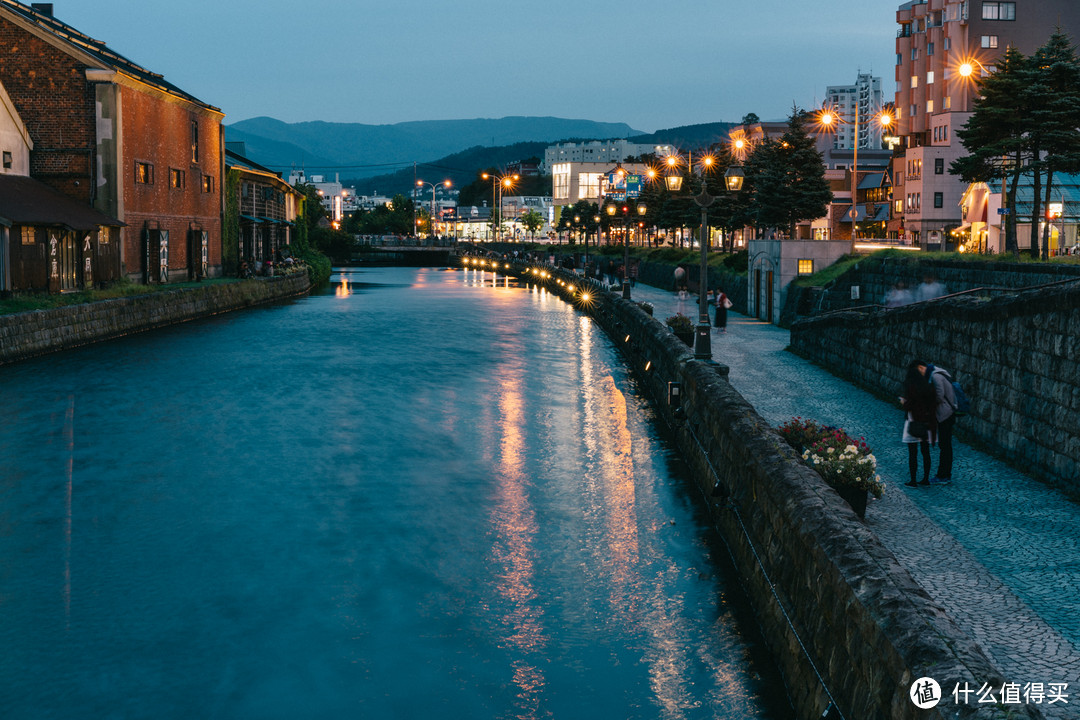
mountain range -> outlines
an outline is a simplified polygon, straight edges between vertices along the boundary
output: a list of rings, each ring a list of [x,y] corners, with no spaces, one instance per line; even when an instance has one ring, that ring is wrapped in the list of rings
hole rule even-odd
[[[304,169],[309,174],[339,175],[343,178],[360,178],[383,174],[413,163],[436,160],[476,146],[493,147],[525,142],[553,143],[572,138],[607,139],[641,135],[638,131],[623,123],[609,123],[548,117],[507,117],[496,119],[417,121],[385,125],[321,122],[286,123],[269,117],[258,117],[225,126],[227,142],[244,141],[247,155],[265,166],[288,174],[289,169]]]

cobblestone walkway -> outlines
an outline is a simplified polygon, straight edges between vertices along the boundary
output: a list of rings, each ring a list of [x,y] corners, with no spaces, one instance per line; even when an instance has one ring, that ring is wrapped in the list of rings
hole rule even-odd
[[[907,451],[900,441],[902,411],[787,351],[789,331],[729,311],[727,333],[712,330],[713,359],[729,366],[731,383],[774,427],[798,415],[842,428],[855,437],[864,436],[878,460],[879,473],[888,486],[883,498],[868,505],[866,521],[924,588],[987,653],[1012,683],[1069,683],[1069,704],[1041,705],[1047,717],[1080,719],[1080,506],[1051,489],[987,455],[954,440],[955,459],[952,485],[907,488]],[[659,321],[679,311],[697,322],[696,295],[681,301],[673,293],[638,284],[633,290],[633,300],[650,302]]]

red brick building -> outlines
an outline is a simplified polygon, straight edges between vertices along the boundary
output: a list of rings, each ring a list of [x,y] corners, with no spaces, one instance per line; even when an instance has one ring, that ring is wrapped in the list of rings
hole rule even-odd
[[[30,176],[124,224],[93,243],[96,279],[123,274],[139,282],[171,282],[221,274],[221,188],[224,164],[222,112],[182,91],[157,74],[143,68],[53,17],[51,4],[24,5],[13,0],[0,0],[0,79],[31,137]]]

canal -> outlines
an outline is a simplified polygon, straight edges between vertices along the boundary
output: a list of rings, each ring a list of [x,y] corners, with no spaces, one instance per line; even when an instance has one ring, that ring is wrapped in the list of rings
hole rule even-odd
[[[47,718],[740,718],[787,719],[793,716],[723,548],[694,499],[681,466],[611,343],[592,322],[552,295],[474,271],[390,268],[339,271],[328,290],[289,303],[221,316],[0,368],[0,717]]]

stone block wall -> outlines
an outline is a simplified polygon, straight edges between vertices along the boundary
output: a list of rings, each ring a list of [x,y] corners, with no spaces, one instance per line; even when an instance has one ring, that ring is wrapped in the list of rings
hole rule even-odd
[[[945,718],[945,706],[922,712],[908,699],[913,680],[929,675],[949,689],[956,683],[1002,683],[1002,676],[981,651],[930,598],[839,496],[814,473],[726,380],[726,367],[694,360],[691,351],[659,322],[616,294],[599,292],[589,312],[622,350],[662,418],[670,425],[682,454],[741,575],[765,637],[782,672],[798,717],[819,718],[833,700],[846,718]],[[1000,708],[964,706],[956,717],[1004,719],[1008,715]],[[666,404],[668,381],[681,383],[681,411]],[[1042,717],[1036,707],[1028,705],[1019,717]],[[563,295],[557,272],[547,288]]]
[[[909,361],[919,358],[945,368],[961,383],[972,404],[971,414],[957,421],[956,431],[964,440],[980,445],[1071,494],[1080,494],[1080,281],[989,298],[958,296],[900,308],[839,312],[797,321],[791,328],[791,349],[846,379],[885,395],[897,396]]]
[[[38,311],[0,316],[0,365],[35,356],[229,311],[298,296],[308,292],[310,285],[307,273],[298,273],[290,276],[254,279],[242,282],[211,284],[196,288],[186,288]]]
[[[1003,290],[1030,288],[1080,278],[1080,265],[1063,263],[1023,263],[1004,260],[997,262],[952,260],[925,260],[914,253],[909,257],[865,258],[828,287],[820,288],[790,286],[780,323],[787,326],[799,316],[872,305],[884,305],[887,295],[896,283],[902,281],[911,289],[917,288],[925,278],[932,277],[940,281],[950,295],[986,287],[988,295],[994,295]],[[852,286],[859,286],[859,298],[851,299]]]

